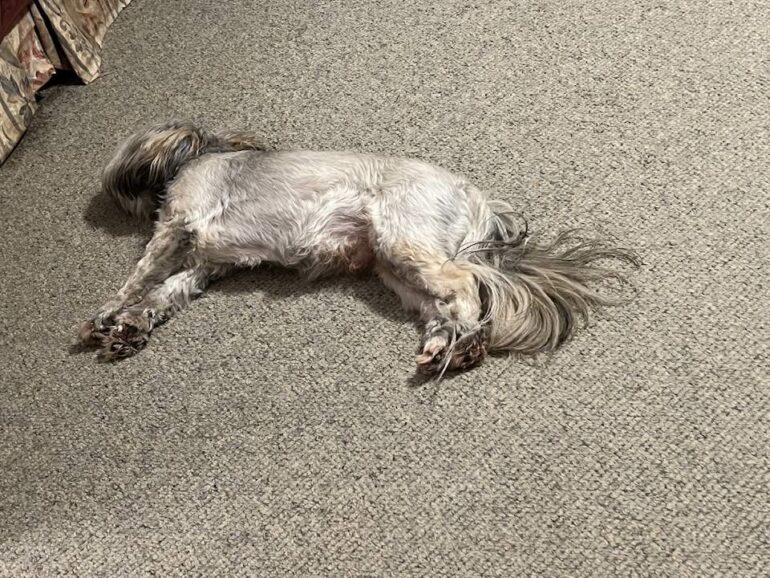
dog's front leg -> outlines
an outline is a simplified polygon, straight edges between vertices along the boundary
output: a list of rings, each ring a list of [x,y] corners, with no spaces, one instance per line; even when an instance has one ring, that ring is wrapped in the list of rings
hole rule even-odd
[[[115,324],[115,317],[119,311],[140,302],[147,294],[181,268],[189,246],[189,234],[180,223],[170,220],[158,222],[153,236],[146,246],[144,254],[123,286],[114,297],[104,304],[92,318],[81,326],[78,337],[81,344],[87,346],[100,346]]]
[[[176,273],[152,289],[141,301],[120,310],[114,316],[114,324],[101,338],[99,355],[101,359],[108,360],[131,356],[145,347],[153,329],[164,322],[175,312],[181,309],[202,292],[213,275],[222,273],[222,268],[194,267]]]

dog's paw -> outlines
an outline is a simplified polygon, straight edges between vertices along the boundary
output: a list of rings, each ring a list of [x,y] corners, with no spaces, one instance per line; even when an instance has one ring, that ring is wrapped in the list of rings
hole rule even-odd
[[[103,338],[100,344],[99,358],[104,361],[110,361],[129,357],[139,352],[146,346],[155,322],[155,317],[151,311],[133,311],[129,309],[122,312],[115,316],[114,324]]]
[[[99,313],[91,319],[84,322],[78,326],[73,346],[85,349],[92,349],[101,347],[114,325],[114,318],[112,313]]]
[[[468,369],[480,363],[486,357],[487,353],[486,346],[487,342],[484,330],[480,329],[470,334],[465,336],[459,340],[458,345],[453,353],[453,358],[451,364],[452,369],[463,370]]]
[[[447,370],[460,370],[467,369],[479,363],[486,355],[486,342],[484,331],[480,328],[474,331],[461,333],[450,323],[439,326],[428,327],[422,341],[419,354],[416,359],[418,372],[427,375],[440,374]]]
[[[448,324],[442,324],[438,321],[432,321],[426,325],[416,359],[418,370],[422,373],[432,373],[432,371],[440,362],[445,356],[446,351],[453,337],[453,328]]]

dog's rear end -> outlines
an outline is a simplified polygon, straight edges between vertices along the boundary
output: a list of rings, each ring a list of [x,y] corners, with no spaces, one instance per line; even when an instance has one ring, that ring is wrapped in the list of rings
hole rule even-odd
[[[230,266],[271,261],[316,272],[328,270],[328,263],[350,263],[350,254],[368,257],[359,261],[377,272],[383,281],[400,295],[406,308],[417,311],[425,326],[417,360],[420,371],[440,375],[448,369],[462,369],[480,362],[489,350],[531,354],[554,349],[572,336],[581,319],[587,319],[590,309],[616,302],[596,292],[596,284],[608,279],[624,279],[617,271],[598,264],[609,259],[638,264],[633,252],[568,233],[547,244],[530,237],[518,226],[509,205],[493,201],[461,177],[419,161],[353,154],[294,152],[219,154],[264,149],[255,138],[243,133],[214,134],[188,123],[165,123],[128,138],[104,170],[104,188],[124,209],[137,216],[160,214],[152,241],[127,283],[81,330],[81,341],[99,347],[105,360],[130,355],[143,348],[152,329],[202,290],[212,276],[221,274]],[[187,199],[171,209],[166,197]]]

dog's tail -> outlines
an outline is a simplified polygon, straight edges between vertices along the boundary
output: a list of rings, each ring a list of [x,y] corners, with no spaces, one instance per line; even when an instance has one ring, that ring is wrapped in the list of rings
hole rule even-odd
[[[103,191],[110,196],[125,210],[135,216],[144,217],[150,216],[161,204],[167,183],[173,178],[183,164],[205,153],[264,149],[255,136],[247,133],[213,133],[198,127],[191,123],[173,121],[155,125],[134,134],[121,144],[104,170],[102,176]]]
[[[483,220],[482,230],[475,237],[483,240],[462,246],[457,258],[466,262],[478,281],[484,309],[481,323],[487,327],[490,351],[506,351],[528,354],[551,351],[570,338],[581,320],[586,323],[593,307],[622,303],[622,298],[605,295],[597,291],[596,284],[613,280],[622,286],[630,286],[620,271],[600,265],[602,261],[621,261],[636,267],[640,266],[640,258],[631,250],[614,247],[604,241],[586,237],[573,230],[562,233],[548,243],[529,236],[527,228],[517,226],[515,213],[504,203],[492,202],[490,206],[490,216]]]

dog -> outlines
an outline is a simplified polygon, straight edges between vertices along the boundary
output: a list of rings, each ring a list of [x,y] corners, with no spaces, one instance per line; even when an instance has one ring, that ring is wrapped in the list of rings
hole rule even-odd
[[[491,200],[464,177],[420,160],[341,152],[282,151],[268,149],[249,133],[211,132],[186,121],[157,124],[126,139],[102,172],[103,191],[132,216],[154,219],[154,233],[137,265],[119,292],[78,329],[78,343],[98,350],[102,360],[130,357],[144,348],[152,331],[203,291],[209,282],[238,267],[254,267],[266,262],[299,269],[311,279],[334,272],[373,271],[387,287],[399,294],[404,308],[417,314],[423,326],[416,362],[418,373],[440,377],[444,372],[470,368],[495,351],[529,355],[551,351],[568,340],[593,308],[620,302],[596,291],[595,284],[610,279],[626,281],[620,271],[597,264],[609,259],[639,265],[636,253],[568,230],[547,243],[531,236],[509,204]]]

